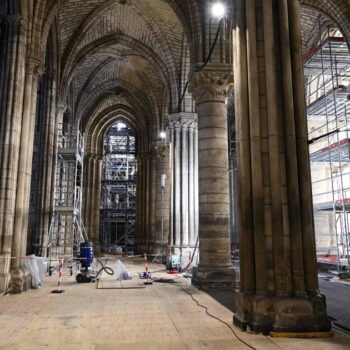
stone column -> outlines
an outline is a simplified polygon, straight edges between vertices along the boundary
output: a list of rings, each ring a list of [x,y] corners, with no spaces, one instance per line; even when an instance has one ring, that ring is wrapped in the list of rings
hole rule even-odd
[[[234,317],[235,323],[243,329],[249,328],[259,332],[280,331],[287,332],[330,331],[330,323],[326,315],[325,302],[318,289],[308,148],[299,15],[299,0],[236,0],[235,55],[235,91],[238,170],[238,199],[241,265],[241,286],[237,298],[237,311]]]
[[[150,189],[149,185],[150,169],[150,162],[151,154],[148,152],[144,152],[146,153],[139,154],[137,158],[137,194],[136,199],[137,203],[136,210],[136,225],[137,229],[136,234],[136,250],[141,254],[147,252],[147,241],[149,234],[148,230],[149,224],[149,214],[150,204],[149,199]]]
[[[189,261],[189,254],[192,254],[197,240],[196,223],[198,220],[198,213],[195,209],[198,204],[198,199],[195,189],[195,179],[197,171],[196,165],[198,154],[195,148],[196,147],[197,127],[197,115],[193,113],[177,113],[168,116],[168,134],[170,135],[171,159],[172,170],[170,178],[171,184],[170,232],[170,246],[172,254],[176,254],[181,256],[181,263],[182,267],[187,266]]]
[[[28,241],[28,246],[33,242],[41,249],[43,256],[45,255],[49,237],[49,233],[52,223],[52,218],[55,199],[55,193],[57,165],[58,139],[58,131],[62,124],[64,114],[67,108],[66,104],[62,102],[58,102],[55,107],[52,107],[52,110],[55,110],[55,116],[50,118],[48,129],[44,128],[49,132],[48,141],[49,153],[44,155],[48,161],[46,170],[42,169],[45,173],[45,178],[46,184],[42,183],[44,187],[39,188],[39,192],[43,188],[43,192],[38,194],[42,197],[42,206],[39,212],[42,211],[43,215],[40,219],[39,236],[36,240]],[[52,148],[52,157],[49,156]],[[48,168],[51,167],[51,170]]]
[[[19,159],[16,196],[14,229],[13,232],[12,255],[16,257],[21,257],[26,255],[27,236],[31,178],[34,136],[35,121],[38,84],[38,79],[43,73],[43,65],[37,59],[29,58],[26,66],[25,87],[23,102],[22,129],[21,135]],[[24,261],[15,259],[11,261],[11,289],[12,293],[19,293],[31,288],[31,283],[29,274],[26,269]]]
[[[83,220],[86,231],[88,236],[90,236],[91,226],[92,201],[93,176],[94,166],[93,168],[93,163],[94,153],[86,153],[84,157],[84,176],[83,199]]]
[[[137,173],[136,186],[137,190],[136,203],[136,227],[135,244],[135,248],[137,252],[143,251],[145,252],[144,248],[143,248],[145,240],[144,233],[144,218],[145,214],[143,211],[144,193],[144,187],[143,185],[145,168],[142,155],[138,154],[137,157]]]
[[[88,233],[89,239],[93,242],[94,248],[94,252],[97,256],[101,254],[100,235],[99,236],[100,230],[100,217],[101,195],[101,188],[102,172],[102,168],[103,156],[96,154],[93,161],[94,176],[92,192],[92,207],[90,227],[90,233]]]
[[[7,292],[10,279],[10,259],[3,259],[11,256],[13,230],[14,223],[16,196],[19,153],[20,147],[20,138],[22,126],[22,117],[25,73],[26,41],[27,23],[25,19],[20,16],[13,15],[0,19],[1,31],[0,50],[2,54],[0,56],[0,112],[1,116],[0,123],[0,259],[0,292]]]
[[[149,241],[148,251],[150,254],[165,253],[169,241],[169,216],[170,194],[170,186],[169,177],[170,173],[169,168],[170,165],[169,160],[169,142],[160,140],[155,142],[153,148],[153,155],[155,163],[155,214],[154,212],[155,223],[154,236],[153,234]],[[162,191],[161,184],[162,173],[166,175],[165,187]]]
[[[56,160],[55,147],[56,102],[56,76],[55,72],[46,72],[41,84],[40,107],[36,120],[38,130],[36,138],[38,139],[33,141],[37,149],[34,153],[35,163],[33,159],[31,189],[31,200],[29,232],[27,250],[37,255],[43,255],[44,241],[49,232],[53,210],[53,202],[54,188],[53,184],[54,172],[54,165]]]
[[[230,233],[229,228],[230,220],[228,156],[227,111],[225,102],[232,79],[232,75],[226,67],[210,65],[211,70],[194,73],[193,78],[190,84],[190,89],[196,102],[198,117],[198,139],[199,145],[198,149],[199,171],[199,266],[194,270],[192,283],[204,289],[213,288],[232,288],[235,276],[235,271],[231,266],[230,243]]]
[[[93,242],[94,254],[98,256],[101,252],[100,235],[99,237],[100,229],[100,217],[101,195],[102,167],[103,156],[95,153],[91,153],[86,155],[84,159],[85,168],[85,174],[83,186],[84,190],[83,202],[84,204],[83,208],[84,216],[83,223],[89,240]]]

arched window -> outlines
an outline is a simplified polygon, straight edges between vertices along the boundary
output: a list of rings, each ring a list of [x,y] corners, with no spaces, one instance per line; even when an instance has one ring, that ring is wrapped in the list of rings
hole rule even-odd
[[[135,155],[136,151],[136,138],[133,130],[123,119],[118,119],[107,131],[104,141],[104,152],[102,176],[101,215],[101,221],[100,229],[102,250],[113,253],[129,252],[133,250],[135,234],[135,229],[136,209],[135,205],[136,189],[136,180],[137,164]]]

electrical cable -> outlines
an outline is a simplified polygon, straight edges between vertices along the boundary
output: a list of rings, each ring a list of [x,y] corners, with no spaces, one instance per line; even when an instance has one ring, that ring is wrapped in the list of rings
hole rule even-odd
[[[211,47],[208,55],[204,62],[201,66],[195,66],[195,68],[190,77],[186,83],[185,87],[181,96],[178,103],[178,109],[179,113],[181,109],[181,104],[184,98],[189,85],[189,81],[190,81],[192,77],[194,72],[195,72],[198,72],[204,69],[207,65],[208,64],[213,53],[220,34],[223,23],[224,23],[225,17],[222,17],[219,22],[214,41]]]
[[[228,327],[233,334],[236,338],[236,339],[249,348],[253,350],[257,350],[257,349],[249,344],[239,337],[237,333],[235,331],[231,326],[230,324],[219,318],[213,315],[208,311],[208,307],[199,303],[199,301],[194,298],[192,293],[191,293],[184,288],[184,287],[180,285],[175,282],[175,283],[170,282],[169,284],[172,285],[179,287],[187,294],[191,297],[191,298],[197,305],[198,306],[204,309],[207,315],[215,319]]]
[[[196,241],[195,247],[191,257],[191,260],[190,261],[185,268],[182,269],[182,271],[187,271],[189,267],[193,262],[196,251],[198,249],[199,241],[199,236],[198,234]]]
[[[197,66],[195,67],[196,71],[200,71],[204,69],[209,62],[214,50],[219,37],[220,32],[224,21],[225,17],[222,17],[219,22],[219,24],[218,28],[216,32],[215,38],[208,55],[205,61],[201,66]]]

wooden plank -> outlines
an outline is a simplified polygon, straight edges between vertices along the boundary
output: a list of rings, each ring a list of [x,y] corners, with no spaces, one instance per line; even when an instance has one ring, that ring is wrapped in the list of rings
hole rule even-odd
[[[270,332],[270,337],[277,338],[333,338],[335,333],[331,332],[307,332],[303,333],[289,332]]]

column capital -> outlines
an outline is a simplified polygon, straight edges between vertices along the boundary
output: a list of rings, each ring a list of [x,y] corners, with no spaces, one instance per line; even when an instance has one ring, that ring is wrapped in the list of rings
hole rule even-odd
[[[62,113],[62,114],[67,110],[67,106],[66,102],[62,101],[58,101],[56,107],[56,109],[58,113]]]
[[[167,128],[169,129],[173,129],[178,130],[182,128],[191,128],[197,127],[197,124],[198,118],[196,113],[184,113],[183,112],[179,113],[169,114],[168,117]]]
[[[29,56],[27,61],[26,68],[28,69],[29,73],[29,74],[33,74],[33,76],[35,79],[39,79],[44,73],[45,71],[45,67],[41,60],[37,58]]]
[[[233,75],[231,71],[223,70],[224,71],[216,70],[205,70],[194,73],[190,82],[189,88],[189,92],[192,93],[197,105],[206,102],[219,102],[224,103],[227,97],[229,91],[233,86]]]

